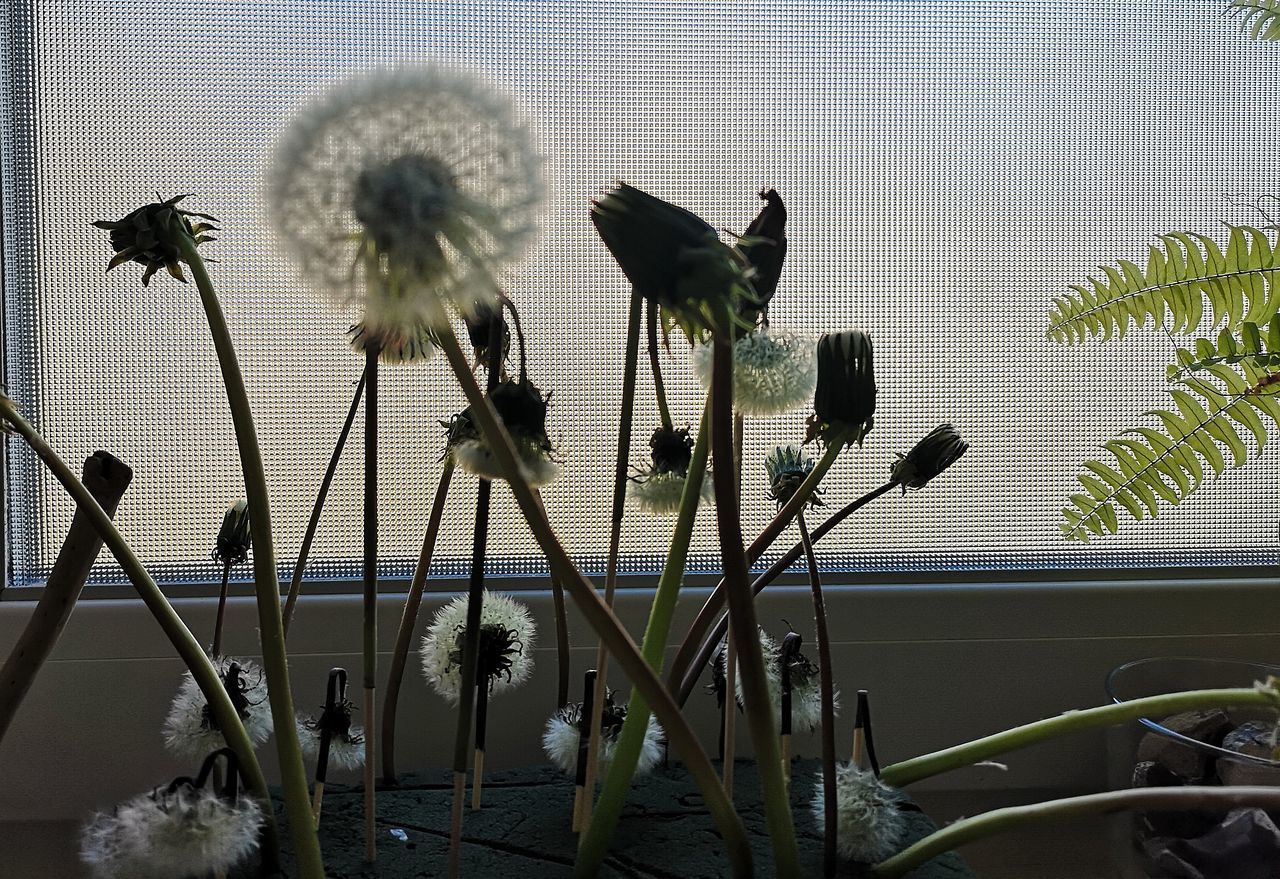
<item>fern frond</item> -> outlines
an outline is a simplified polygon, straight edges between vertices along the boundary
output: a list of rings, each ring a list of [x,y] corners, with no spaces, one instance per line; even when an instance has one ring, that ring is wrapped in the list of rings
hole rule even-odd
[[[1114,334],[1123,337],[1131,323],[1142,327],[1149,317],[1157,327],[1169,316],[1172,333],[1194,333],[1206,319],[1204,300],[1209,302],[1212,315],[1210,326],[1222,324],[1233,326],[1245,321],[1261,324],[1270,320],[1280,309],[1280,238],[1274,244],[1263,231],[1249,226],[1230,226],[1225,250],[1209,237],[1195,233],[1175,232],[1159,236],[1160,244],[1148,248],[1145,269],[1127,259],[1101,269],[1100,277],[1089,277],[1085,284],[1071,285],[1071,291],[1054,299],[1047,336],[1063,344],[1073,344],[1094,336],[1106,340]]]
[[[1218,336],[1216,343],[1206,338],[1196,339],[1193,349],[1178,348],[1176,354],[1177,362],[1169,366],[1167,371],[1169,379],[1178,379],[1220,363],[1233,364],[1247,362],[1256,367],[1266,369],[1280,366],[1280,315],[1272,318],[1265,334],[1258,324],[1249,321],[1243,322],[1237,334],[1233,334],[1230,328],[1224,328]]]
[[[1148,412],[1158,418],[1160,427],[1140,427],[1104,444],[1111,461],[1088,461],[1078,479],[1086,492],[1071,495],[1071,506],[1064,508],[1061,529],[1066,539],[1088,541],[1089,537],[1118,531],[1120,507],[1136,520],[1159,516],[1162,504],[1177,505],[1204,483],[1207,471],[1217,478],[1229,467],[1240,467],[1250,459],[1250,446],[1242,437],[1242,429],[1253,437],[1252,454],[1260,453],[1269,439],[1268,420],[1272,429],[1280,426],[1280,373],[1269,372],[1244,360],[1233,366],[1223,362],[1207,364],[1202,371],[1171,390],[1175,408]],[[1230,462],[1224,458],[1223,449],[1230,453]]]
[[[1273,41],[1280,40],[1280,0],[1232,0],[1227,10],[1228,14],[1240,20],[1240,30],[1256,40]]]

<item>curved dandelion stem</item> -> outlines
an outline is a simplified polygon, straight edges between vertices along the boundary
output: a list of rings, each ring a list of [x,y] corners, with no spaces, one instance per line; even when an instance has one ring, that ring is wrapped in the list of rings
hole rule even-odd
[[[663,726],[673,748],[683,758],[722,837],[732,873],[736,878],[752,875],[750,848],[741,819],[735,812],[693,730],[658,677],[590,581],[578,569],[554,533],[538,497],[523,477],[513,442],[471,374],[466,358],[450,325],[441,328],[441,346],[504,475],[534,537],[546,557],[553,576],[559,578],[590,626],[605,639],[610,651],[624,673],[633,681]],[[596,875],[608,841],[606,837],[594,863],[585,860],[581,848],[575,874],[585,879]]]
[[[661,370],[657,331],[658,321],[658,308],[651,303],[647,307],[647,346],[661,426],[668,431],[674,430],[672,419],[667,402],[664,383]]]
[[[310,801],[307,779],[298,740],[282,625],[279,589],[270,516],[270,503],[259,444],[244,382],[224,314],[194,240],[184,232],[174,236],[182,259],[190,267],[210,328],[231,412],[244,478],[251,528],[261,650],[267,677],[284,797],[300,877],[323,877],[324,869],[317,836],[310,815]]]
[[[454,468],[452,457],[446,457],[440,477],[419,556],[405,604],[391,661],[382,709],[382,734],[381,753],[384,784],[395,784],[397,780],[395,765],[395,729],[399,695],[416,622],[442,520]]]
[[[353,425],[366,382],[366,374],[362,371],[345,420],[336,442],[316,497],[291,578],[288,593],[283,612],[283,632],[287,638],[297,600],[300,594],[302,581],[314,537],[317,531],[324,505],[342,453]]]

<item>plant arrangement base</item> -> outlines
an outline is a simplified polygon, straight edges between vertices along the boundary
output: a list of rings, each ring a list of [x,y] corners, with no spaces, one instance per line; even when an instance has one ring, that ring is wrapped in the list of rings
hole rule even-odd
[[[407,775],[399,786],[378,788],[378,863],[365,863],[361,787],[332,784],[326,787],[320,832],[328,879],[415,879],[445,875],[452,785],[448,771]],[[574,792],[571,780],[550,766],[489,773],[484,781],[484,809],[464,813],[462,875],[468,877],[519,876],[523,879],[571,876],[578,837],[568,828]],[[682,768],[659,768],[635,784],[601,876],[651,879],[719,879],[729,874],[719,837],[696,789]],[[809,807],[818,766],[815,760],[795,763],[791,793],[801,862],[807,876],[822,876],[822,841]],[[752,843],[758,876],[773,876],[772,857],[755,765],[740,761],[735,774],[735,800]],[[949,852],[911,874],[912,879],[962,879],[973,876],[957,855]],[[934,830],[934,824],[922,813],[909,811],[910,842]],[[843,865],[841,876],[854,877],[865,875],[858,866]],[[284,852],[286,875],[294,875],[289,852]]]

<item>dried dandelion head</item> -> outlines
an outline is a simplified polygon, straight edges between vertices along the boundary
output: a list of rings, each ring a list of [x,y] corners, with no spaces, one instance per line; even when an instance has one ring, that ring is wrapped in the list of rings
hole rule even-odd
[[[837,850],[843,858],[865,864],[877,863],[895,854],[902,848],[907,832],[906,821],[899,807],[906,798],[903,794],[880,781],[873,773],[850,764],[837,766],[835,782],[837,794]],[[824,778],[819,770],[811,804],[817,827],[825,827]]]
[[[189,759],[197,759],[226,746],[226,741],[199,686],[189,671],[184,676],[178,692],[173,699],[163,730],[165,744],[173,754]],[[273,722],[269,704],[265,675],[262,669],[249,660],[223,656],[212,658],[215,668],[240,716],[249,737],[255,746],[265,741],[273,732]]]
[[[542,739],[544,750],[550,760],[567,774],[573,775],[576,769],[581,736],[590,720],[584,713],[582,703],[571,703],[556,711],[547,721]],[[617,741],[627,716],[627,705],[617,703],[613,692],[608,691],[601,715],[599,762],[601,772],[607,772],[617,746]],[[650,714],[636,771],[642,775],[651,771],[661,760],[663,732],[655,717]]]
[[[482,680],[487,680],[490,694],[495,696],[519,686],[527,680],[533,668],[533,646],[536,634],[533,618],[525,606],[504,595],[486,591],[483,598],[480,626],[478,669]],[[452,703],[456,703],[461,696],[463,648],[467,626],[466,621],[469,598],[460,595],[437,612],[422,640],[421,659],[423,674],[434,689]]]
[[[524,478],[533,486],[545,485],[555,479],[561,470],[554,456],[554,447],[545,429],[550,394],[545,395],[528,380],[505,380],[492,391],[489,398],[514,443]],[[448,423],[447,452],[461,469],[485,479],[496,480],[504,478],[488,442],[468,407]]]

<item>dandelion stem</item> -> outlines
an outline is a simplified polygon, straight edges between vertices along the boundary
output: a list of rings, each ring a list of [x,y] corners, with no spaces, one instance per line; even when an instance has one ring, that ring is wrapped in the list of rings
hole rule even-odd
[[[362,372],[346,417],[319,488],[302,542],[292,575],[283,613],[283,632],[287,639],[297,600],[300,594],[302,581],[314,537],[317,531],[323,508],[342,453],[353,425],[366,382],[366,374]]]
[[[365,378],[366,382],[364,452],[363,551],[363,649],[362,660],[365,721],[364,760],[364,803],[365,858],[369,863],[377,860],[376,836],[375,731],[377,664],[378,516],[378,361],[381,346],[372,339],[366,348]]]
[[[730,613],[737,643],[746,722],[751,734],[760,779],[768,829],[778,875],[782,877],[799,877],[800,870],[786,784],[782,771],[754,604],[750,588],[749,568],[743,546],[737,483],[734,472],[732,386],[733,373],[732,340],[730,334],[718,332],[713,336],[710,431],[717,474],[714,484],[719,539]],[[729,463],[727,468],[719,466],[721,461]]]
[[[617,581],[622,526],[624,518],[628,468],[632,433],[634,403],[638,369],[640,326],[644,300],[640,293],[633,288],[629,303],[621,403],[615,463],[611,521],[605,579],[605,604],[613,608]],[[593,809],[596,781],[599,769],[600,730],[608,676],[608,652],[602,638],[597,645],[595,691],[590,707],[587,737],[587,759],[583,787],[582,808],[578,814],[574,829],[579,830],[589,821]],[[649,307],[651,317],[656,313]]]
[[[1054,823],[1080,817],[1118,812],[1123,810],[1227,812],[1238,808],[1258,808],[1273,812],[1280,809],[1280,788],[1256,786],[1226,787],[1141,788],[1106,792],[1000,809],[958,820],[920,840],[908,848],[874,867],[869,874],[880,879],[893,879],[903,876],[937,856],[961,845],[999,833],[1037,824]]]
[[[808,569],[814,609],[821,695],[821,733],[824,815],[824,831],[823,848],[825,877],[835,877],[838,866],[836,846],[837,826],[836,769],[834,687],[830,644],[822,586],[812,542],[803,512],[797,512],[797,521]]]
[[[472,717],[476,707],[479,647],[484,592],[485,562],[492,482],[480,477],[478,484],[474,522],[467,611],[465,624],[453,766],[456,791],[459,778],[463,779],[464,788],[470,750]],[[495,310],[490,318],[487,346],[487,389],[490,394],[499,385],[502,359],[502,340],[503,324],[500,310]],[[453,805],[448,863],[449,879],[458,879],[460,868],[462,820],[462,797],[457,797]],[[490,405],[487,398],[480,404],[471,403],[471,410]],[[478,786],[482,780],[477,776],[472,783]]]
[[[250,519],[262,659],[267,678],[283,792],[300,878],[323,877],[324,871],[318,840],[310,815],[308,784],[298,740],[282,626],[280,596],[270,516],[270,503],[259,444],[245,385],[222,309],[194,240],[184,232],[174,236],[182,259],[190,267],[208,322],[228,398],[242,466]]]
[[[899,787],[957,769],[1069,733],[1109,726],[1150,716],[1163,716],[1198,709],[1255,706],[1277,707],[1280,697],[1274,690],[1254,688],[1237,688],[1179,692],[1141,698],[1126,702],[1070,712],[997,733],[983,738],[897,763],[884,768],[880,778],[888,785]]]
[[[247,786],[262,803],[272,802],[266,780],[239,715],[208,654],[179,616],[91,492],[21,414],[11,399],[0,394],[0,418],[20,434],[75,502],[78,510],[90,521],[189,670],[204,696],[228,745],[235,752]],[[264,866],[273,868],[278,863],[279,843],[273,812],[264,808],[265,819],[263,849]],[[320,879],[322,871],[304,875]],[[304,806],[304,815],[309,814],[309,806]]]
[[[225,616],[225,610],[228,596],[229,576],[232,564],[231,559],[226,559],[223,564],[219,597],[210,654],[213,658],[221,655]]]
[[[672,431],[674,427],[667,400],[660,362],[657,331],[658,317],[658,308],[651,303],[647,307],[647,346],[661,426],[665,431]]]
[[[54,647],[77,602],[103,544],[86,511],[77,508],[67,535],[52,568],[35,609],[0,671],[0,742],[4,736],[37,674]],[[132,470],[107,452],[99,451],[88,457],[84,464],[81,481],[109,516],[113,516],[122,497],[132,478]]]
[[[418,614],[442,520],[454,468],[452,457],[447,457],[444,463],[417,563],[405,603],[392,656],[382,708],[381,753],[384,784],[393,785],[397,783],[397,773],[395,767],[395,734],[398,699]]]
[[[683,706],[696,686],[702,670],[710,659],[717,645],[724,639],[728,624],[728,616],[721,616],[711,634],[703,641],[676,694],[678,704]],[[899,485],[899,481],[890,481],[847,505],[827,519],[812,532],[811,538],[815,543],[851,514]],[[803,554],[802,543],[797,543],[765,572],[756,579],[752,585],[753,594],[758,594],[767,586],[788,570]]]
[[[556,710],[568,703],[571,665],[566,603],[564,589],[559,579],[553,577],[551,581],[554,614],[556,623],[557,665],[557,679]]]
[[[512,439],[470,373],[466,358],[450,325],[440,329],[441,346],[493,452],[495,460],[510,485],[527,524],[548,561],[553,576],[562,582],[590,626],[603,637],[621,669],[637,686],[666,730],[669,742],[684,759],[687,770],[699,788],[707,808],[722,837],[732,873],[737,878],[751,875],[751,853],[744,826],[728,801],[711,764],[688,723],[658,677],[590,581],[578,569],[554,533],[538,497],[523,477]],[[575,874],[585,879],[596,875],[607,851],[607,834],[600,842],[597,850],[580,850]]]

